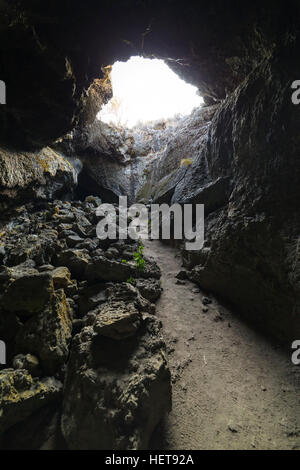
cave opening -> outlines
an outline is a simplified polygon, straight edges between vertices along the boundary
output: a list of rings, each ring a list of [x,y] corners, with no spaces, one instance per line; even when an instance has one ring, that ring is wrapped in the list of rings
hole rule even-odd
[[[196,156],[187,143],[189,129],[196,127],[201,128],[200,137],[207,132],[209,123],[218,105],[206,106],[198,88],[183,79],[171,68],[170,59],[148,58],[140,56],[132,56],[127,60],[118,60],[112,64],[102,68],[103,78],[95,79],[88,92],[88,97],[85,109],[83,124],[72,137],[72,144],[75,155],[79,155],[83,163],[78,179],[76,196],[83,199],[90,194],[98,196],[105,202],[117,202],[120,196],[127,196],[130,203],[137,202],[148,203],[153,200],[167,202],[168,197],[163,189],[162,194],[157,194],[157,182],[151,181],[152,166],[162,162],[159,169],[159,179],[164,178],[169,172],[181,168],[182,175]],[[174,144],[178,150],[174,154],[173,150]]]
[[[159,121],[165,121],[182,117],[191,113],[193,109],[203,104],[203,99],[199,94],[197,88],[181,79],[174,71],[169,68],[166,62],[161,59],[155,59],[133,56],[126,62],[117,61],[111,66],[110,77],[113,95],[109,102],[105,104],[97,114],[97,119],[108,124],[117,126],[131,128]]]
[[[172,461],[170,450],[300,449],[300,289],[299,134],[300,115],[294,85],[299,81],[300,15],[294,1],[279,0],[268,9],[266,2],[194,2],[144,0],[67,2],[12,1],[0,0],[1,72],[0,95],[0,450],[114,450],[105,464],[120,463],[117,451],[149,450],[159,463]],[[189,233],[204,233],[203,244],[189,250]],[[111,238],[100,236],[107,215],[115,223]],[[197,230],[197,208],[203,208],[202,226]],[[164,80],[167,66],[175,82]],[[154,234],[155,206],[160,208]],[[2,99],[4,83],[7,88],[7,100]],[[125,198],[130,213],[119,203]],[[136,240],[129,228],[138,227]],[[135,219],[146,214],[144,224]]]

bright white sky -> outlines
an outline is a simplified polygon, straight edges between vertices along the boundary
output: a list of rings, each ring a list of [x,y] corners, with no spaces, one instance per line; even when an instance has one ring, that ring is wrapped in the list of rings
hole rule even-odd
[[[165,120],[173,117],[178,114],[182,116],[190,114],[193,108],[201,106],[203,100],[197,93],[197,88],[183,81],[165,64],[163,60],[155,59],[147,59],[135,56],[130,58],[127,62],[117,62],[112,66],[111,77],[113,93],[113,97],[98,113],[97,118],[109,124],[121,125],[129,128],[141,123],[158,120]]]

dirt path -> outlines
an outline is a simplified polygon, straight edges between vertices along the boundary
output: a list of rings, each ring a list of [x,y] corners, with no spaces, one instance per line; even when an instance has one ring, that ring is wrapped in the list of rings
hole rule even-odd
[[[174,249],[154,241],[145,243],[145,254],[155,259],[162,270],[162,279],[163,293],[157,305],[157,316],[162,319],[173,381],[173,410],[154,437],[152,448],[160,449],[300,449],[300,368],[291,363],[290,358],[251,329],[210,296],[212,303],[206,306],[209,311],[203,312],[202,298],[207,295],[200,291],[195,292],[196,285],[186,280],[184,285],[177,285],[175,275],[181,268],[181,258],[174,256]]]

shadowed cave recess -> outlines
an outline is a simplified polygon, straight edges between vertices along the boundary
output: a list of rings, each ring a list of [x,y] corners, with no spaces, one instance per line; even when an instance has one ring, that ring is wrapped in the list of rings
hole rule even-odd
[[[299,149],[300,107],[292,103],[292,83],[300,77],[299,4],[295,1],[213,1],[184,2],[177,0],[70,1],[0,0],[0,78],[6,84],[6,104],[0,106],[0,339],[6,347],[6,357],[0,367],[0,449],[112,449],[116,450],[197,448],[300,448],[300,411],[296,391],[299,384],[299,369],[290,363],[291,344],[300,338],[300,182]],[[282,356],[287,365],[285,380],[281,376],[280,391],[289,381],[288,403],[269,419],[275,435],[261,436],[258,442],[243,440],[243,431],[250,435],[255,426],[245,411],[241,424],[232,423],[237,404],[224,409],[221,420],[213,409],[208,431],[199,417],[193,438],[185,430],[184,418],[179,413],[181,392],[191,415],[198,405],[187,397],[191,386],[194,398],[199,394],[188,377],[190,367],[209,367],[213,357],[202,353],[208,342],[216,352],[221,336],[225,345],[234,330],[233,349],[245,339]],[[101,110],[118,106],[117,98],[113,102],[112,69],[116,62],[126,63],[131,57],[163,61],[178,78],[194,88],[199,101],[186,112],[129,125],[101,121]],[[201,250],[187,251],[184,242],[145,242],[145,248],[132,240],[100,240],[96,235],[97,207],[103,202],[117,205],[120,196],[127,196],[128,203],[205,204],[205,241]],[[209,380],[204,370],[200,394],[210,396]],[[187,299],[182,311],[176,313],[176,296]],[[220,389],[226,389],[225,379],[220,371]],[[224,345],[222,363],[226,370],[226,353]],[[251,392],[256,402],[268,403]],[[180,316],[185,318],[181,338]],[[174,429],[182,427],[179,437]],[[191,324],[191,333],[183,330]],[[137,263],[141,254],[142,268]]]

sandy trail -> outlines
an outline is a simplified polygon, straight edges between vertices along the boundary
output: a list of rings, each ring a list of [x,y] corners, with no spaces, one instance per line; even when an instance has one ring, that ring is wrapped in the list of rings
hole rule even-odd
[[[162,320],[172,375],[173,387],[173,410],[155,434],[152,445],[156,449],[300,449],[300,367],[292,364],[290,358],[275,345],[269,342],[235,316],[212,296],[207,312],[203,312],[202,298],[207,295],[200,291],[195,292],[196,285],[186,280],[184,285],[177,285],[175,275],[181,268],[181,258],[175,255],[174,249],[155,241],[146,241],[145,246],[145,254],[155,260],[161,268],[163,292],[157,304],[157,316]]]

